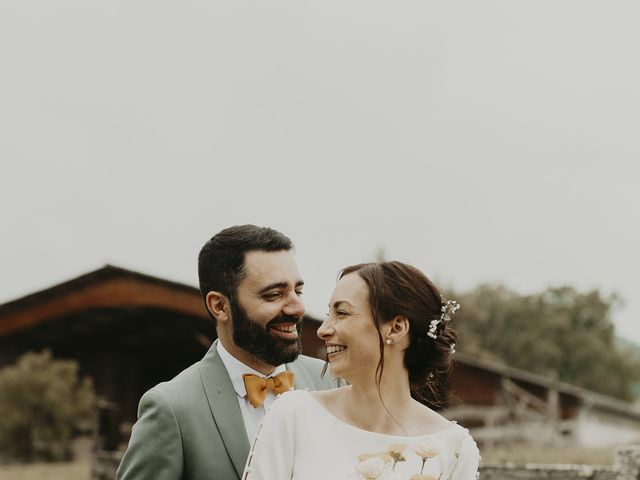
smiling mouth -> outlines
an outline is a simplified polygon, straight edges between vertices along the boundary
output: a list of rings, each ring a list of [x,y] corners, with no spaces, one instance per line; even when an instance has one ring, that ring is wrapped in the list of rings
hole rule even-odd
[[[278,331],[291,333],[297,331],[297,325],[295,324],[281,324],[279,325],[275,325],[271,327],[273,329]]]
[[[270,327],[269,328],[274,331],[277,336],[288,339],[295,339],[298,337],[298,333],[297,324],[293,323],[283,323],[281,324],[277,324]]]
[[[326,347],[327,355],[330,356],[344,351],[348,348],[346,346],[338,345],[330,345]]]

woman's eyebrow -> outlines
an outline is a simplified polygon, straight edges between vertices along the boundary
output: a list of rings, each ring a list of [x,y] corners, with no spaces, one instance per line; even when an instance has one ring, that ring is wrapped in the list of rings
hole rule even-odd
[[[354,306],[346,300],[339,300],[335,302],[334,301],[333,308],[335,309],[339,307],[340,305],[345,304],[352,307]],[[329,305],[329,308],[331,308],[331,305]]]

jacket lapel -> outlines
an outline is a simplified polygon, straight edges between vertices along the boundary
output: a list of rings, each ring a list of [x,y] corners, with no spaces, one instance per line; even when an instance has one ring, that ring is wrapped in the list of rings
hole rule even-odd
[[[250,447],[242,416],[235,391],[227,371],[217,351],[217,339],[211,347],[201,362],[200,367],[200,375],[212,415],[221,437],[239,478],[242,474]]]

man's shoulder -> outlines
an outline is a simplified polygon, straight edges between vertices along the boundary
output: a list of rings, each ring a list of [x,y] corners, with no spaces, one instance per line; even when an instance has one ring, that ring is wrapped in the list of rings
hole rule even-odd
[[[201,360],[197,361],[183,370],[171,379],[160,383],[151,388],[148,392],[156,392],[164,396],[175,397],[193,396],[194,389],[201,389],[204,382],[203,375],[215,372],[222,368],[226,372],[223,364],[219,360],[216,348],[216,342],[209,349]]]
[[[296,373],[296,388],[319,390],[338,387],[340,383],[325,370],[325,362],[316,358],[300,355],[295,361],[288,365],[290,369]],[[298,377],[298,373],[303,374]]]
[[[324,367],[325,362],[316,358],[311,357],[303,355],[299,355],[296,360],[291,363],[302,368],[306,370],[311,374],[320,375]]]
[[[155,394],[160,396],[166,401],[172,404],[178,402],[182,399],[186,399],[194,394],[194,391],[201,387],[202,384],[200,376],[199,367],[200,362],[197,362],[188,367],[171,379],[157,384],[148,390],[142,397],[150,397]]]

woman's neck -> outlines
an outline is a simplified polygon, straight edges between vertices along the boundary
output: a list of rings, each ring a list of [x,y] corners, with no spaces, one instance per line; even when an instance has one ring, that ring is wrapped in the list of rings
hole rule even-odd
[[[396,435],[407,435],[407,426],[404,420],[409,418],[415,403],[411,396],[408,375],[403,368],[401,372],[396,369],[387,367],[383,371],[383,375],[378,388],[376,377],[366,378],[351,378],[351,387],[345,391],[345,416],[357,427],[376,432]]]

